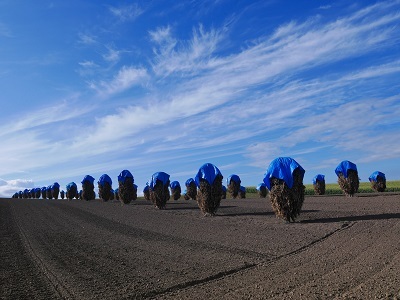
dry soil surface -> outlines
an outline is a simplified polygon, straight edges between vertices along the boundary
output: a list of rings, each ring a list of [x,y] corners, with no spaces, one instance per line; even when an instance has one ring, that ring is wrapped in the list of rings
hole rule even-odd
[[[302,212],[295,223],[287,223],[275,217],[268,199],[224,199],[215,217],[203,217],[195,201],[169,201],[165,210],[158,210],[145,200],[137,200],[128,205],[122,205],[116,201],[105,202],[101,201],[18,199],[0,199],[0,299],[185,299],[400,299],[400,195],[375,194],[367,196],[359,195],[355,197],[333,196],[306,197]]]

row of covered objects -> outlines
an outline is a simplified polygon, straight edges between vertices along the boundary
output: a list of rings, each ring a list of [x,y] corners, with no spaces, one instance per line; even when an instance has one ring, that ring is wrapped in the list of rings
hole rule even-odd
[[[56,182],[54,182],[54,183],[46,187],[38,187],[30,189],[25,189],[22,191],[17,192],[12,195],[12,198],[33,198],[40,199],[38,198],[49,199],[58,199],[59,195],[63,200],[64,196],[64,192],[62,189],[60,192],[60,185]]]

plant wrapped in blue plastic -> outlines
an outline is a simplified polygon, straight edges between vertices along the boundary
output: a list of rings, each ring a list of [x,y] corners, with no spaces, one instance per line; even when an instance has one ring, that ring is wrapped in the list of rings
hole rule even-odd
[[[223,185],[222,186],[222,194],[221,199],[226,199],[227,192],[227,188]]]
[[[345,194],[345,195],[349,197],[353,197],[355,193],[359,192],[358,191],[359,185],[359,180],[357,168],[355,164],[351,162],[346,160],[347,161],[343,161],[336,167],[335,172],[338,177],[338,183],[340,187]]]
[[[373,172],[369,178],[369,180],[371,184],[371,188],[376,191],[379,192],[384,192],[386,188],[386,179],[385,174],[379,171],[375,171],[374,174]]]
[[[77,194],[78,194],[77,190],[77,186],[75,182],[70,182],[70,183],[66,185],[66,198],[70,200],[71,200],[76,197],[76,199],[78,199]]]
[[[101,175],[98,181],[99,197],[101,199],[104,201],[107,201],[111,199],[112,189],[112,181],[110,177],[106,174],[102,174],[104,175]]]
[[[325,180],[325,176],[321,174],[317,174],[313,179],[313,185],[314,191],[316,195],[324,195],[326,190]]]
[[[59,186],[58,182],[54,182],[51,186],[51,192],[52,198],[57,200],[59,195],[59,191],[60,185]]]
[[[52,186],[50,185],[46,187],[46,195],[47,199],[52,199]]]
[[[118,191],[118,197],[122,204],[129,204],[131,201],[136,199],[135,195],[136,193],[134,189],[134,178],[130,171],[126,170],[123,170],[118,176],[118,182],[119,186]]]
[[[227,189],[232,198],[237,198],[239,194],[241,181],[239,176],[235,174],[231,174],[233,175],[228,176],[227,181]]]
[[[29,190],[28,189],[24,189],[23,194],[23,198],[27,199],[28,197],[29,199]]]
[[[201,166],[195,178],[196,185],[198,188],[198,192],[196,198],[199,207],[204,215],[209,215],[213,216],[216,212],[220,205],[221,200],[222,196],[222,181],[223,177],[219,169],[214,165],[210,163],[207,163]]]
[[[289,157],[280,157],[273,160],[270,164],[264,176],[264,180],[263,181],[270,192],[269,195],[272,206],[276,216],[287,221],[288,222],[295,221],[295,219],[300,213],[304,200],[305,185],[303,185],[304,169],[293,159]]]
[[[181,187],[179,182],[178,181],[174,181],[170,183],[171,193],[172,197],[174,200],[178,200],[181,196]]]
[[[38,199],[41,197],[41,188],[37,188],[39,187],[35,188],[35,198]]]
[[[46,194],[47,192],[47,188],[46,187],[42,187],[41,190],[41,197],[44,199],[46,199],[47,195]]]
[[[191,199],[196,200],[197,190],[196,184],[193,178],[188,178],[190,179],[186,180],[185,185],[186,187],[185,200],[187,200]]]
[[[154,173],[149,181],[149,185],[150,199],[156,208],[160,209],[164,209],[167,201],[168,201],[170,197],[169,189],[170,179],[169,181],[170,175],[164,172],[157,172],[155,173]]]
[[[80,198],[87,201],[96,199],[95,198],[94,185],[94,180],[95,180],[92,176],[88,175],[86,175],[81,182],[82,184],[82,195]]]
[[[240,186],[239,192],[238,195],[239,198],[244,199],[246,198],[246,188],[244,186]]]
[[[266,198],[267,194],[267,189],[265,184],[263,183],[259,183],[261,184],[258,184],[256,188],[259,196],[261,198]]]
[[[65,194],[64,190],[61,190],[60,193],[60,198],[63,199],[65,198]]]
[[[149,201],[150,199],[149,183],[147,181],[146,184],[143,190],[143,192],[145,200]]]

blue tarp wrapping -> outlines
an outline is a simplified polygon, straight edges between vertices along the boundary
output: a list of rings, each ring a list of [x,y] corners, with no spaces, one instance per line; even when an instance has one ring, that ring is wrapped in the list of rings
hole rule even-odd
[[[82,184],[87,181],[93,184],[94,180],[95,180],[92,176],[88,175],[86,175],[81,182]]]
[[[109,183],[110,186],[112,186],[112,180],[109,175],[105,174],[101,175],[101,176],[98,181],[98,184],[103,187],[106,182]]]
[[[46,192],[47,188],[46,187],[42,187],[41,190],[42,192]]]
[[[51,191],[52,187],[52,185],[48,185],[50,186],[47,186],[46,190]]]
[[[237,183],[240,184],[241,182],[241,181],[238,175],[234,174],[233,174],[229,176],[228,175],[227,181],[227,185],[229,185],[231,181],[232,180]]]
[[[35,188],[35,193],[40,193],[41,192],[41,188]]]
[[[74,186],[77,190],[77,186],[75,182],[70,182],[70,183],[66,185],[66,190],[69,191],[70,191],[70,189]]]
[[[312,181],[314,185],[315,183],[316,185],[316,181],[325,181],[325,176],[321,174],[319,174],[315,176]]]
[[[146,185],[143,190],[143,193],[147,192],[148,190],[149,192],[149,187],[150,186]]]
[[[174,181],[170,183],[170,188],[173,189],[177,189],[175,188],[180,187],[180,183],[178,181]]]
[[[28,194],[29,192],[29,190],[28,189],[24,189],[23,193],[24,191],[24,194]]]
[[[289,188],[292,188],[293,184],[293,172],[299,167],[304,177],[305,170],[293,159],[289,157],[278,157],[271,162],[268,168],[266,173],[265,173],[263,181],[268,189],[271,190],[270,181],[270,177],[274,177],[285,181]]]
[[[222,175],[219,169],[214,165],[210,163],[207,163],[200,167],[200,168],[196,176],[195,177],[195,182],[198,188],[200,185],[200,179],[204,179],[207,180],[210,185],[212,185],[217,175]]]
[[[372,182],[372,181],[376,182],[377,180],[377,178],[378,176],[383,179],[386,180],[385,174],[379,171],[375,171],[374,174],[373,172],[369,178],[369,181]]]
[[[240,186],[240,191],[245,192],[246,192],[246,188],[244,186]]]
[[[59,182],[54,182],[52,186],[52,189],[57,188],[59,188],[61,186],[57,183]]]
[[[185,186],[189,186],[192,182],[195,182],[193,178],[191,178],[187,179],[187,181],[185,182]]]
[[[225,193],[227,191],[226,187],[223,185],[222,184],[222,189]]]
[[[263,183],[261,183],[257,185],[256,189],[259,191],[260,191],[260,189],[263,185],[265,187],[267,186]]]
[[[170,175],[164,172],[157,172],[153,174],[149,182],[149,185],[152,190],[156,184],[157,179],[158,180],[162,181],[163,185],[166,185],[168,183],[170,176]]]
[[[355,164],[351,162],[346,160],[347,161],[343,161],[336,167],[335,172],[338,177],[341,172],[343,174],[344,178],[348,178],[347,171],[351,169],[352,170],[357,171],[357,168]]]
[[[128,170],[123,170],[118,176],[118,182],[124,183],[126,178],[132,178],[133,182],[134,181],[133,176]]]

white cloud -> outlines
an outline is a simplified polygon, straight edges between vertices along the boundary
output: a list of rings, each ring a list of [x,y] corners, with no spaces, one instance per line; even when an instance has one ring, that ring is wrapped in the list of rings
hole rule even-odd
[[[78,42],[85,45],[90,45],[97,44],[97,37],[92,35],[83,33],[79,33],[78,38],[79,36],[79,40]]]
[[[124,6],[115,7],[111,6],[110,5],[109,9],[111,13],[121,21],[130,21],[134,20],[142,14],[143,14],[144,10],[136,3],[133,4]]]

